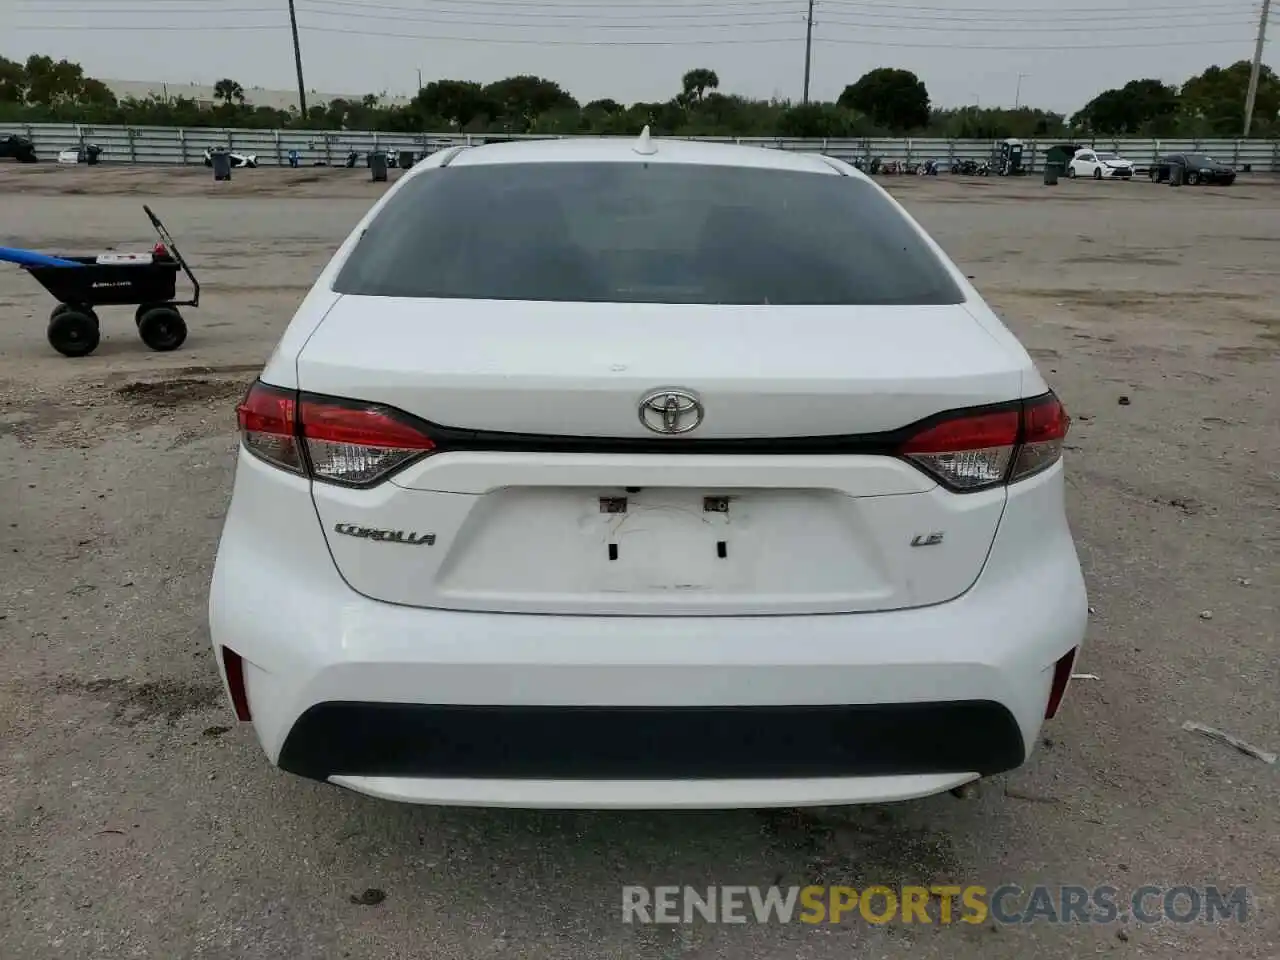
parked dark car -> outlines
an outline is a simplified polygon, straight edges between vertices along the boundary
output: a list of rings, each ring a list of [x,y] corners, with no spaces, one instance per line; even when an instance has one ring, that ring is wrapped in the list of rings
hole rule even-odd
[[[0,137],[0,158],[12,158],[19,162],[29,163],[36,162],[37,159],[33,143],[28,138],[16,135]]]
[[[1167,155],[1158,159],[1149,169],[1149,177],[1154,182],[1170,181],[1172,168],[1179,165],[1183,171],[1183,182],[1188,185],[1208,184],[1231,185],[1236,178],[1236,170],[1203,154],[1188,153]]]

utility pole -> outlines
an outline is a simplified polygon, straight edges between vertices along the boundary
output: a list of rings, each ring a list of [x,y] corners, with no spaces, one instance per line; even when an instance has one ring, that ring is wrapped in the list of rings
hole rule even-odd
[[[814,22],[813,18],[814,12],[814,0],[808,0],[808,10],[806,20],[806,36],[803,93],[802,104],[807,105],[809,101],[812,43],[812,34]]]
[[[1243,137],[1248,138],[1250,131],[1255,104],[1263,52],[1265,44],[1265,38],[1270,5],[1270,0],[1263,0],[1262,5],[1256,44],[1246,97],[1245,114],[1243,125]]]
[[[288,0],[288,4],[291,23],[299,97],[300,116],[305,119],[308,114],[298,31],[294,0]]]
[[[1017,84],[1015,96],[1015,103],[1014,108],[1016,112],[1020,107],[1020,93],[1021,83],[1023,79],[1029,77],[1029,74],[1019,73],[1017,76]]]
[[[422,72],[419,67],[417,70],[417,91],[422,91]]]

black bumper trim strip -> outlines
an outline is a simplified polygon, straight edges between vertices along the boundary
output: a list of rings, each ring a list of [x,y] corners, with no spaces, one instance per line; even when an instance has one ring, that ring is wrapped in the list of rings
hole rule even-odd
[[[1024,761],[1024,745],[1019,727],[1007,707],[988,701],[839,706],[723,707],[520,707],[331,702],[311,706],[296,722],[282,749],[278,764],[285,770],[320,781],[336,775],[441,778],[556,779],[580,780],[739,779],[907,775],[975,772],[988,775],[1013,769]]]

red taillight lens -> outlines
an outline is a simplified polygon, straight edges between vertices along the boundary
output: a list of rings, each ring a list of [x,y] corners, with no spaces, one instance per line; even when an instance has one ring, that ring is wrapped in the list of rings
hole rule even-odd
[[[970,492],[1025,478],[1046,469],[1059,459],[1069,420],[1056,396],[1051,393],[1035,399],[1012,404],[1000,410],[980,409],[968,414],[962,411],[925,427],[908,439],[899,449],[900,454],[920,466],[947,486],[959,492]]]
[[[434,442],[398,412],[377,405],[350,403],[310,397],[304,394],[301,402],[300,423],[314,478],[347,485],[362,486],[374,482],[435,448]]]
[[[383,406],[310,395],[255,383],[237,410],[244,448],[267,462],[296,474],[309,474],[314,479],[347,486],[368,486],[435,449],[435,442],[406,415]]]
[[[1057,462],[1061,456],[1063,443],[1069,429],[1070,419],[1057,397],[1051,394],[1025,402],[1023,410],[1023,434],[1017,458],[1010,478],[1011,482],[1037,474]]]
[[[930,426],[910,439],[901,449],[901,453],[950,486],[959,490],[973,490],[988,487],[1003,482],[1007,475],[1017,442],[1019,430],[1019,410],[1010,410],[955,417]]]
[[[277,388],[256,382],[250,389],[237,409],[238,420],[243,444],[248,451],[271,464],[297,474],[305,473],[304,461],[296,434],[296,392]]]
[[[1073,648],[1056,662],[1049,696],[1046,706],[1045,719],[1053,719],[1059,710],[1070,680],[1077,648]]]

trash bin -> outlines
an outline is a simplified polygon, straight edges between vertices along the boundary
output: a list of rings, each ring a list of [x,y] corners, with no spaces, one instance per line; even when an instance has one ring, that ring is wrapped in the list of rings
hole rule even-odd
[[[211,151],[210,158],[215,181],[230,181],[232,167],[230,154],[227,150],[219,148]]]
[[[1045,163],[1044,168],[1043,181],[1045,185],[1058,185],[1060,175],[1064,172],[1065,165],[1057,162],[1050,161]]]
[[[1182,164],[1176,163],[1170,164],[1170,170],[1169,185],[1175,187],[1183,186],[1185,174],[1185,169]]]
[[[288,152],[288,163],[290,167],[295,168],[300,167],[300,154],[298,150],[293,149]]]
[[[85,162],[89,165],[98,165],[101,154],[103,150],[99,145],[91,144],[84,147],[84,154]]]
[[[399,166],[403,169],[409,169],[414,165],[415,159],[413,151],[407,150],[399,151]]]
[[[380,151],[376,151],[369,154],[369,164],[371,171],[371,178],[373,182],[386,182],[388,179],[388,174],[387,153]]]

